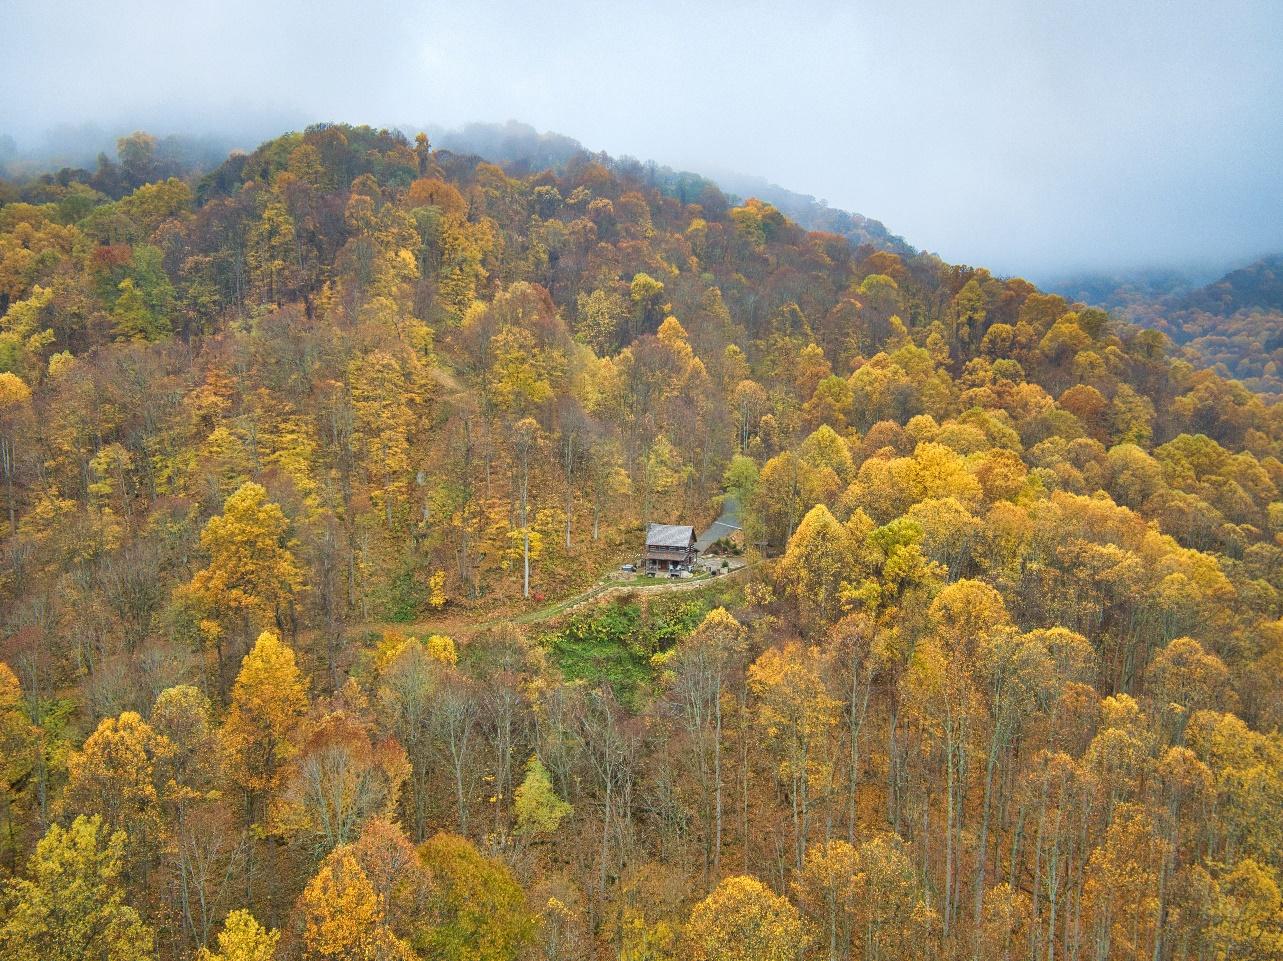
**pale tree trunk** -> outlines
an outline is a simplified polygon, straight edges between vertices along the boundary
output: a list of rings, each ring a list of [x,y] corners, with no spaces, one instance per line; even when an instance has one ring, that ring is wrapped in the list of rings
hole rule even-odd
[[[6,438],[0,437],[0,466],[3,470],[6,483],[9,529],[12,534],[17,534],[16,511],[16,500],[14,480],[15,468],[15,447],[13,442]]]
[[[858,790],[860,761],[859,746],[859,737],[865,721],[872,688],[871,679],[868,674],[863,674],[855,664],[851,666],[851,684],[848,715],[849,758],[850,768],[848,778],[848,843],[854,845],[856,837]],[[864,685],[861,691],[861,679]]]
[[[518,495],[519,500],[518,511],[519,520],[522,531],[522,552],[523,566],[522,597],[528,599],[530,595],[530,546],[528,504],[529,482],[529,449],[523,444],[519,452]]]
[[[715,693],[714,778],[715,804],[715,838],[713,848],[713,875],[717,875],[720,864],[720,855],[722,842],[723,801],[721,751],[722,727],[721,692],[722,686],[719,680]]]
[[[982,916],[987,864],[987,850],[992,804],[992,785],[998,757],[1006,733],[1003,729],[1006,725],[998,724],[992,734],[986,765],[983,789],[982,815],[978,843],[978,852],[973,907],[973,920],[977,932],[976,947],[977,953],[979,948],[979,938],[978,934]]]
[[[567,550],[571,549],[574,498],[574,490],[573,483],[575,444],[576,436],[574,430],[566,430],[565,435],[564,459],[565,489],[565,508],[564,545]]]
[[[525,512],[523,509],[523,598],[530,598],[530,542],[528,526],[526,524]]]

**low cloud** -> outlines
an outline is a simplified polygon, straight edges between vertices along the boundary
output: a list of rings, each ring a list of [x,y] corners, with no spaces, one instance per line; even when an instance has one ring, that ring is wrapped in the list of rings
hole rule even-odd
[[[0,65],[0,129],[28,148],[86,141],[140,125],[159,133],[215,134],[247,146],[279,130],[325,119],[407,126],[516,119],[575,137],[589,147],[684,167],[740,170],[882,220],[892,230],[948,259],[1039,278],[1078,270],[1232,262],[1283,248],[1283,56],[1283,6],[1271,0],[1230,0],[1212,7],[1189,0],[1092,0],[864,3],[652,2],[455,3],[379,0],[359,5],[324,0],[177,5],[151,0],[114,4],[12,0],[6,9],[7,53]]]

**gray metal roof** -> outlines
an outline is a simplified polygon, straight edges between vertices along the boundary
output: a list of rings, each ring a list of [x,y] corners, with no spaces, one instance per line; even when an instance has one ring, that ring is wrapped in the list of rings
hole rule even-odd
[[[646,546],[681,548],[687,548],[694,536],[693,527],[688,525],[668,525],[651,523],[648,528],[646,542]]]

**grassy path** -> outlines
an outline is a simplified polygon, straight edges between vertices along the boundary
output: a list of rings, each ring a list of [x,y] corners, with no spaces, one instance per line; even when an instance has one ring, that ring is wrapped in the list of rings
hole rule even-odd
[[[624,593],[657,594],[697,590],[735,577],[755,566],[750,564],[721,575],[678,581],[674,583],[638,584],[611,582],[602,582],[579,594],[556,601],[538,609],[509,617],[498,617],[477,625],[478,629],[508,621],[514,623],[536,623],[549,620],[592,602],[597,602],[610,595]]]

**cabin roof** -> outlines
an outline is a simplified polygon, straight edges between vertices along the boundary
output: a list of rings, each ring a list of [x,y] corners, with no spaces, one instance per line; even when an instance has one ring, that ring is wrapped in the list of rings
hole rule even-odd
[[[688,525],[669,525],[651,523],[648,528],[646,542],[647,547],[687,548],[694,538],[693,527]]]

